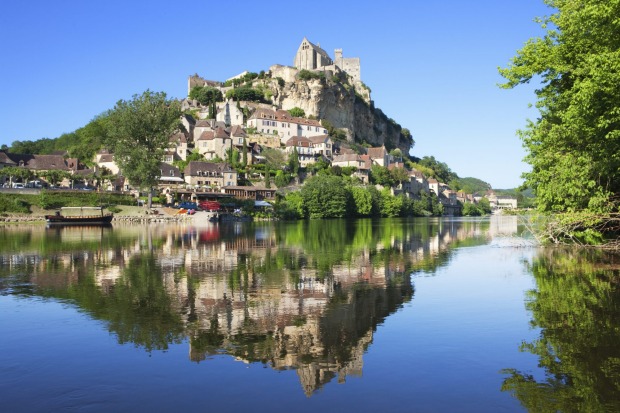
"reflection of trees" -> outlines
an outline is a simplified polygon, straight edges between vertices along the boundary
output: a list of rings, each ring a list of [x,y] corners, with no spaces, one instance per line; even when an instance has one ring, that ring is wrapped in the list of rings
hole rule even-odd
[[[529,292],[527,307],[532,313],[532,325],[541,329],[540,338],[532,343],[523,343],[521,348],[539,357],[539,363],[546,371],[545,379],[537,379],[525,373],[511,369],[505,371],[511,375],[505,379],[502,389],[513,393],[525,407],[533,411],[551,412],[560,411],[598,412],[620,411],[620,266],[617,261],[618,257],[590,251],[572,251],[555,249],[546,251],[533,261],[531,269],[537,283],[537,289]]]
[[[342,220],[209,226],[205,228],[165,226],[115,228],[111,231],[69,230],[0,234],[0,244],[11,246],[8,254],[0,253],[0,271],[0,290],[8,283],[14,294],[35,294],[74,303],[93,317],[104,321],[121,343],[133,343],[148,350],[164,349],[188,336],[191,360],[200,362],[212,354],[226,353],[246,362],[262,362],[276,369],[296,369],[306,394],[310,394],[334,378],[343,381],[349,376],[362,374],[362,356],[372,341],[376,326],[414,296],[410,276],[413,271],[432,271],[448,262],[453,245],[475,245],[488,242],[484,232],[488,225],[483,222],[397,219],[369,220]],[[29,254],[18,255],[19,243],[26,243]]]

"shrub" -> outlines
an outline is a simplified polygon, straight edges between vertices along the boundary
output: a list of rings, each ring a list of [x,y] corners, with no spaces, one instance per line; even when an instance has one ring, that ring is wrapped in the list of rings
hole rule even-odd
[[[303,80],[310,80],[315,79],[324,80],[325,76],[324,72],[315,72],[304,69],[297,74],[298,79]]]

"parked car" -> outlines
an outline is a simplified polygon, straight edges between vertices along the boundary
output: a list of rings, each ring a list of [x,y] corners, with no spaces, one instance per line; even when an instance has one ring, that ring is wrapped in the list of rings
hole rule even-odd
[[[205,211],[218,211],[222,208],[221,207],[220,203],[216,201],[203,201],[199,203],[200,208]]]
[[[17,189],[24,189],[24,184],[22,183],[13,183],[12,186],[13,184],[12,188]]]
[[[178,204],[177,208],[182,209],[188,209],[197,210],[198,208],[197,204],[194,202],[189,202],[185,201],[187,202],[182,202]]]

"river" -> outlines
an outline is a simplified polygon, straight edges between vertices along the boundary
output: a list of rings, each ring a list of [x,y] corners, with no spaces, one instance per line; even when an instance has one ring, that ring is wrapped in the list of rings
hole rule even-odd
[[[620,411],[620,259],[603,252],[537,247],[517,217],[495,216],[483,218],[340,220],[281,223],[247,223],[88,227],[0,226],[0,404],[5,412],[261,411],[424,412]]]

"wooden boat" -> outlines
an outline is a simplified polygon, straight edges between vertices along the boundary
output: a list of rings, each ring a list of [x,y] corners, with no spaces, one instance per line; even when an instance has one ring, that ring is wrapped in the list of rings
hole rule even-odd
[[[113,218],[113,214],[111,213],[104,214],[102,207],[63,207],[53,215],[46,215],[45,218],[48,224],[62,224],[66,225],[70,224],[81,225],[109,225]]]

